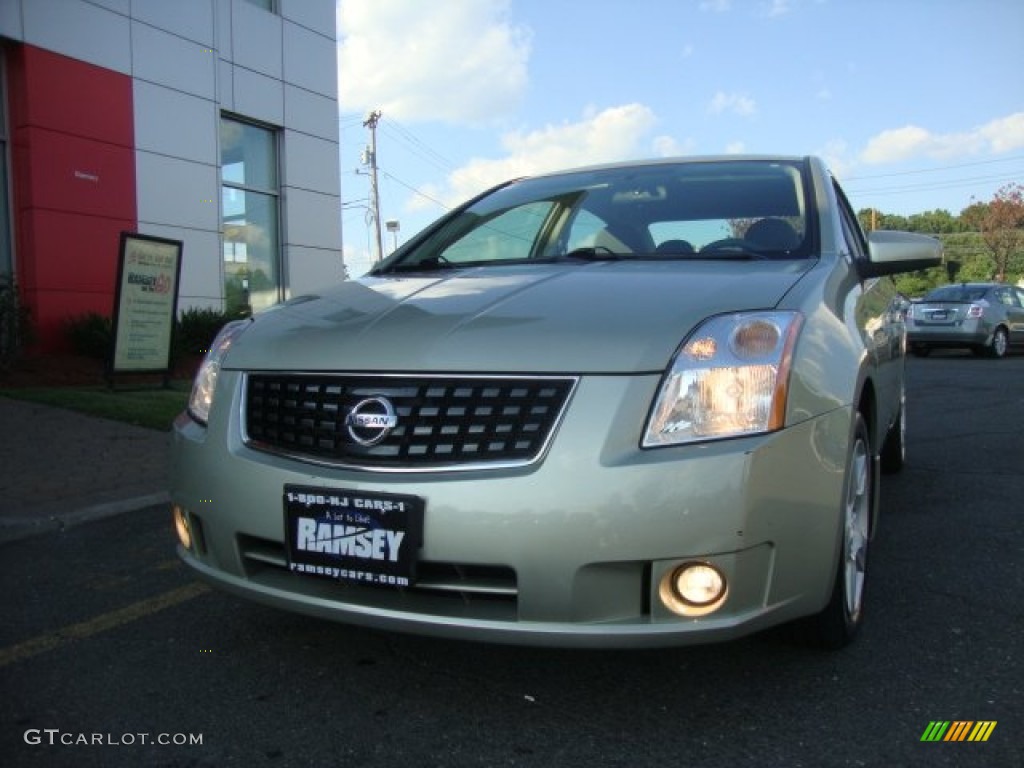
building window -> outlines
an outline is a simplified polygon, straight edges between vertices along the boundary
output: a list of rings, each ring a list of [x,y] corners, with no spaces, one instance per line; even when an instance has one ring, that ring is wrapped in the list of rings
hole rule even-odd
[[[225,117],[221,121],[222,221],[226,310],[231,313],[262,310],[280,301],[282,294],[279,225],[279,194],[277,133],[270,129]]]
[[[248,2],[272,13],[276,12],[276,4],[275,0],[248,0]]]

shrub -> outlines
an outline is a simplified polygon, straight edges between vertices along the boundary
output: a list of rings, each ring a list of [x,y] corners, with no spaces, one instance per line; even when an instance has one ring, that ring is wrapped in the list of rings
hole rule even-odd
[[[112,318],[94,312],[89,312],[70,317],[65,320],[63,325],[65,335],[73,351],[77,354],[105,361],[109,361],[112,350],[113,336]]]
[[[175,325],[172,353],[172,360],[176,361],[205,354],[219,330],[229,321],[240,316],[213,309],[190,308],[180,313]],[[107,361],[112,351],[113,343],[112,319],[94,312],[90,312],[68,318],[64,322],[64,331],[73,351],[77,354]]]
[[[214,338],[223,325],[233,318],[223,311],[211,309],[190,308],[180,313],[175,330],[175,353],[179,356],[188,356],[205,354],[211,345]]]
[[[19,358],[23,349],[31,340],[31,327],[29,310],[21,305],[16,285],[0,278],[0,370],[9,370]]]

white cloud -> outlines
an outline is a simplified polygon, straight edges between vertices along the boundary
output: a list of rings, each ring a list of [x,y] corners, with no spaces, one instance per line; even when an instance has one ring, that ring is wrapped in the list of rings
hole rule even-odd
[[[986,152],[996,154],[1024,148],[1024,111],[993,120],[963,133],[936,134],[918,126],[910,125],[900,128],[883,131],[870,139],[861,154],[861,161],[870,164],[879,164],[904,161],[921,157],[932,159],[947,160]]]
[[[530,33],[528,28],[512,24],[508,18],[509,0],[448,0],[444,2],[424,2],[420,0],[339,0],[338,13],[339,54],[339,100],[343,109],[354,111],[379,109],[387,116],[408,120],[487,121],[513,113],[527,85],[527,64],[530,53]]]
[[[580,166],[628,159],[649,155],[667,147],[666,137],[657,137],[652,144],[644,140],[656,122],[655,114],[646,106],[634,103],[589,113],[578,122],[549,125],[528,132],[516,131],[503,135],[500,142],[507,155],[496,159],[475,158],[448,176],[445,190],[427,189],[431,197],[443,199],[449,204],[459,203],[495,184],[511,178]]]
[[[752,116],[756,111],[756,102],[745,94],[719,91],[714,96],[708,107],[709,114],[720,114],[728,112],[741,116]]]
[[[696,143],[692,138],[681,142],[674,137],[666,135],[660,135],[655,137],[652,143],[652,147],[655,155],[661,157],[674,157],[686,155],[695,153]]]
[[[707,11],[719,13],[726,12],[731,9],[731,0],[702,0],[699,4],[699,9],[702,11]]]
[[[768,3],[763,13],[769,18],[774,18],[789,14],[792,10],[791,4],[789,0],[772,0],[772,2]]]
[[[928,145],[932,142],[932,137],[925,129],[912,125],[897,129],[889,129],[871,138],[861,156],[864,162],[871,164],[902,161],[920,154],[926,153]]]
[[[741,141],[733,141],[726,145],[724,152],[727,154],[744,154],[746,151],[746,144]]]
[[[990,150],[994,153],[1013,151],[1024,147],[1024,112],[1019,112],[1006,117],[994,120],[978,129],[977,133],[988,143]]]
[[[826,164],[837,178],[841,178],[857,165],[849,159],[849,150],[847,142],[841,139],[833,139],[817,150],[816,154],[822,157]]]

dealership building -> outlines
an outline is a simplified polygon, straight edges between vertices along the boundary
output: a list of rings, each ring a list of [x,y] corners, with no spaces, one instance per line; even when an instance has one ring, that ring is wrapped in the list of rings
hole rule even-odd
[[[0,284],[15,283],[41,349],[60,349],[65,319],[89,312],[112,315],[122,232],[129,232],[182,242],[178,308],[259,309],[342,278],[335,0],[0,0],[0,45],[3,97],[0,101]]]

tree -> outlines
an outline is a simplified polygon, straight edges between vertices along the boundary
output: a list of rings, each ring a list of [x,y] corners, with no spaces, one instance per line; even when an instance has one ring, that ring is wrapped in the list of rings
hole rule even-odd
[[[962,231],[962,225],[949,211],[942,209],[937,209],[932,211],[911,215],[907,220],[907,231],[916,232],[933,235],[950,234]]]
[[[898,215],[885,213],[876,209],[862,209],[856,214],[864,232],[869,232],[875,230],[886,230],[909,231],[908,220],[906,217]]]
[[[1024,185],[1012,183],[999,189],[989,203],[975,203],[961,213],[961,218],[978,230],[995,263],[995,279],[1001,282],[1005,281],[1012,258],[1024,250]]]

